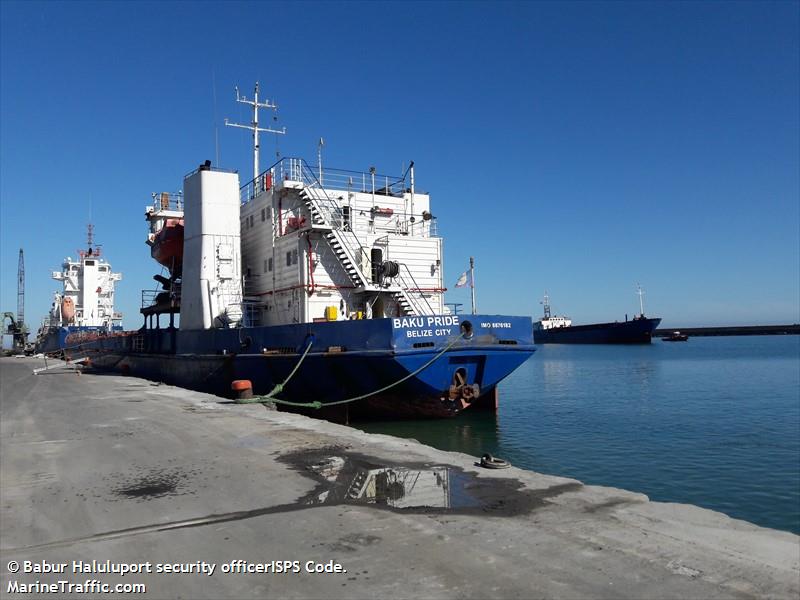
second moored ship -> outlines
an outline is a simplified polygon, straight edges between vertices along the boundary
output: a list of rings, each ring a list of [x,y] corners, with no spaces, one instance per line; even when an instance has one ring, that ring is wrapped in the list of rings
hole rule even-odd
[[[653,333],[660,323],[662,318],[649,318],[644,315],[644,310],[641,298],[643,292],[639,289],[641,313],[630,320],[602,323],[582,325],[573,325],[569,318],[561,316],[552,316],[549,301],[549,296],[545,293],[543,302],[544,310],[544,315],[542,319],[534,323],[534,340],[536,344],[649,344],[652,340]]]

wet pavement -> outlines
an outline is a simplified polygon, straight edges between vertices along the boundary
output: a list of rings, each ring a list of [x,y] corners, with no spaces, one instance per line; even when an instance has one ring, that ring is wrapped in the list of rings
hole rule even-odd
[[[34,377],[41,360],[8,358],[0,360],[0,581],[4,598],[23,594],[7,586],[93,579],[106,583],[146,584],[145,598],[356,598],[382,596],[401,598],[574,598],[797,597],[800,592],[800,541],[796,535],[764,529],[692,506],[649,502],[643,495],[515,469],[482,470],[477,457],[444,452],[410,441],[362,432],[328,423],[127,377],[84,375],[57,369]],[[72,573],[72,561],[152,565],[153,573]],[[23,572],[27,566],[68,563],[66,574]],[[213,574],[190,571],[200,564],[214,566]],[[155,572],[157,566],[181,564],[182,570]],[[98,597],[104,594],[79,592],[64,596]],[[23,569],[15,574],[8,568],[15,560]]]

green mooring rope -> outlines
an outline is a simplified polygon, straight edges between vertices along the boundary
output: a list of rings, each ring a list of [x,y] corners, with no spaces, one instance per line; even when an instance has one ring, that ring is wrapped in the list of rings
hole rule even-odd
[[[278,400],[273,397],[282,391],[297,371],[305,359],[313,344],[313,338],[309,340],[305,350],[297,363],[285,380],[281,383],[276,384],[268,394],[257,396],[247,399],[237,399],[235,403],[244,404],[274,402],[279,402],[292,405],[301,406],[305,406],[305,404],[297,404]]]
[[[249,399],[242,399],[236,400],[236,403],[244,404],[272,402],[289,406],[319,409],[326,407],[340,405],[358,401],[385,391],[402,383],[410,378],[415,376],[427,368],[437,360],[460,340],[463,338],[463,333],[453,340],[438,353],[427,362],[419,368],[398,380],[388,385],[374,391],[354,397],[334,402],[324,403],[317,401],[309,402],[305,403],[295,402],[274,398],[274,395],[282,391],[284,387],[295,373],[305,358],[311,346],[311,342],[293,370],[282,384],[277,384],[269,394],[257,396]]]

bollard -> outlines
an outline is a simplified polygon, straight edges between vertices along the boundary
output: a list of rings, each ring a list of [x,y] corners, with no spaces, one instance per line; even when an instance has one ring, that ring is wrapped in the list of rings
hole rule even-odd
[[[231,384],[231,388],[233,392],[236,399],[248,399],[253,397],[252,384],[250,380],[234,380]]]

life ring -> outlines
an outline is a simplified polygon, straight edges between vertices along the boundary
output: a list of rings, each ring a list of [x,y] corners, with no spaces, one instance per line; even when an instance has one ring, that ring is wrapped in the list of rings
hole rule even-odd
[[[501,469],[510,467],[511,465],[508,461],[498,458],[494,457],[490,454],[486,453],[481,458],[480,465],[485,468],[494,469]]]

